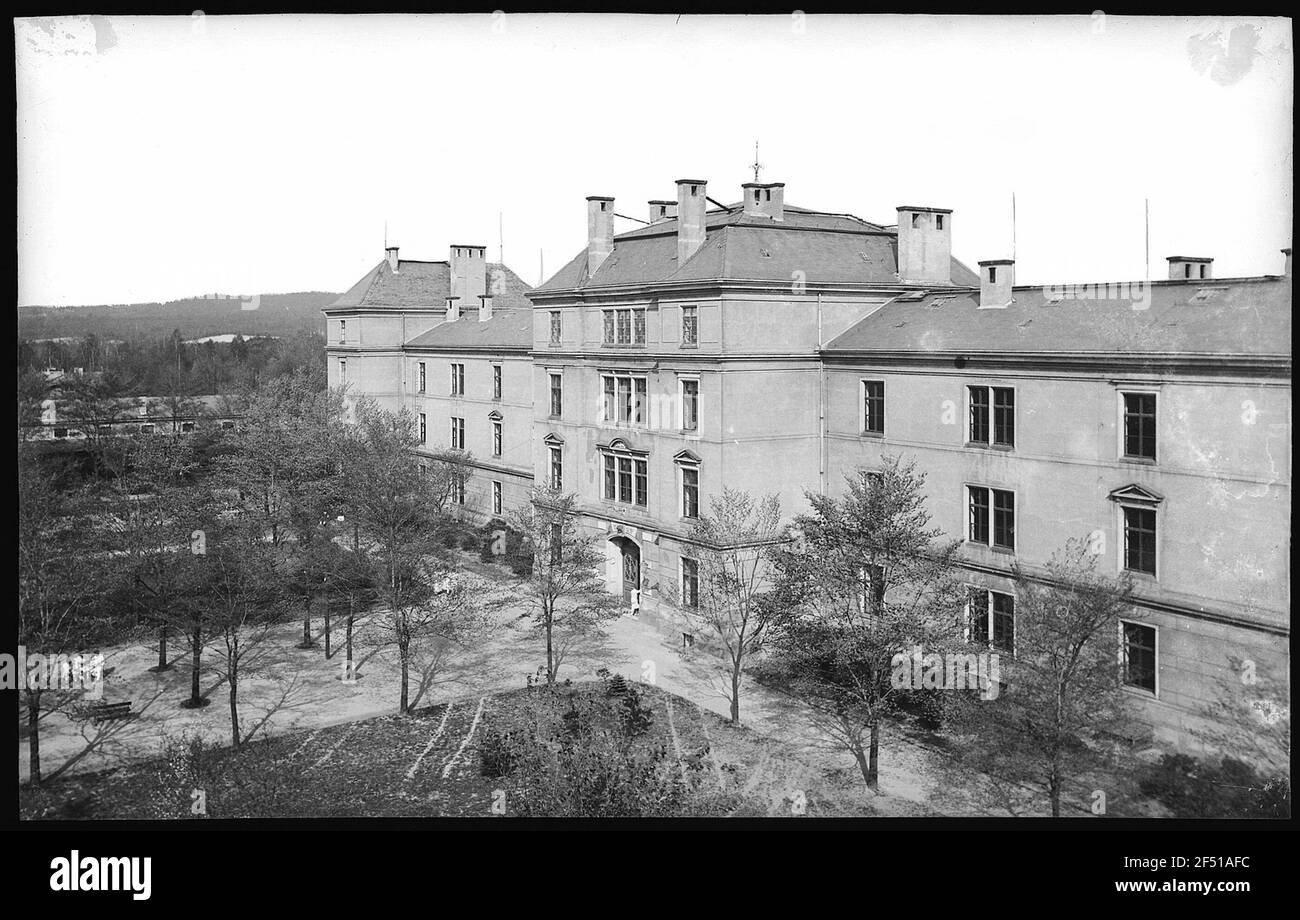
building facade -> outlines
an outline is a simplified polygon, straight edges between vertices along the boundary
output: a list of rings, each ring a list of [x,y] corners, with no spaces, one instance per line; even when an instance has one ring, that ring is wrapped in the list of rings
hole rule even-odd
[[[488,517],[522,500],[535,482],[577,496],[582,527],[605,548],[607,589],[647,608],[691,602],[695,586],[694,522],[724,486],[778,498],[787,519],[807,509],[806,492],[840,492],[846,475],[896,456],[922,469],[935,525],[961,541],[972,635],[1015,654],[1014,565],[1037,574],[1068,539],[1084,539],[1104,572],[1130,572],[1136,585],[1134,610],[1121,626],[1126,680],[1147,721],[1166,742],[1186,746],[1239,660],[1284,677],[1289,661],[1290,373],[1290,254],[1281,276],[1214,280],[1209,258],[1171,257],[1168,282],[1081,288],[1016,287],[1011,260],[981,262],[977,273],[952,257],[953,212],[943,208],[900,205],[891,225],[785,204],[782,183],[747,183],[739,203],[715,203],[704,180],[682,179],[673,200],[650,201],[647,222],[616,235],[614,198],[587,198],[588,245],[543,285],[529,290],[507,269],[482,262],[482,247],[454,247],[448,263],[402,263],[395,251],[328,310],[330,379],[420,415],[431,447],[466,449],[477,466],[466,507]],[[477,289],[479,264],[499,277],[491,293]]]

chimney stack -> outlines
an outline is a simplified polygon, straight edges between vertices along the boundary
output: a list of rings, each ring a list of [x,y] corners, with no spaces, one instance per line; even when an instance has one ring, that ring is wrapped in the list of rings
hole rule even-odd
[[[614,232],[613,225],[614,197],[592,196],[587,198],[588,224],[587,269],[588,278],[594,274],[613,251],[614,247]]]
[[[1284,256],[1284,276],[1290,278],[1292,274],[1292,252],[1291,248],[1285,248],[1281,250]]]
[[[678,236],[677,257],[679,268],[705,243],[706,233],[706,198],[707,184],[706,180],[690,179],[680,179],[676,181],[678,202]]]
[[[648,202],[649,208],[649,222],[652,224],[665,220],[677,217],[677,202],[665,200],[652,200]]]
[[[1166,257],[1169,264],[1169,280],[1206,280],[1212,278],[1212,258],[1179,256]]]
[[[450,322],[456,321],[460,316],[459,298],[455,296],[450,296],[446,298],[446,310],[445,321]]]
[[[980,277],[980,308],[1003,308],[1013,303],[1014,271],[1014,259],[978,261]]]
[[[480,295],[479,318],[480,323],[490,320],[493,314],[493,299],[491,294]]]
[[[396,246],[388,246],[385,250],[389,267],[392,272],[397,272],[399,267],[399,256],[398,258],[399,248]]]
[[[486,292],[486,247],[481,245],[465,245],[453,244],[450,251],[450,295],[460,298],[460,308],[477,303],[478,297]]]
[[[951,283],[951,210],[919,206],[898,206],[897,211],[897,258],[899,280],[906,283]]]
[[[784,183],[746,183],[742,185],[744,214],[749,217],[763,217],[782,222],[784,216],[783,200],[784,190]]]

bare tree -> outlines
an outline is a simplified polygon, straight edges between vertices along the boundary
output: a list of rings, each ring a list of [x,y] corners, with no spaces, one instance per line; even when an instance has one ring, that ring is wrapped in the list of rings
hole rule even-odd
[[[396,648],[400,666],[400,713],[410,711],[410,673],[421,646],[432,640],[450,641],[463,633],[468,622],[478,619],[477,606],[443,560],[439,537],[450,526],[449,503],[463,474],[453,463],[419,461],[416,452],[420,445],[412,416],[405,410],[395,414],[382,409],[368,399],[356,403],[353,439],[341,453],[349,507],[369,548],[368,556],[383,609],[377,613],[375,632],[381,644]]]
[[[1052,817],[1060,816],[1062,794],[1068,780],[1107,760],[1113,740],[1129,733],[1133,725],[1121,662],[1120,616],[1131,607],[1131,583],[1127,575],[1107,576],[1097,572],[1097,559],[1088,540],[1070,539],[1063,550],[1054,553],[1043,571],[1031,573],[1019,565],[1015,568],[1014,659],[1001,665],[1007,686],[993,699],[966,699],[962,718],[969,740],[965,746],[969,759],[1011,779],[1028,779],[1047,791]]]
[[[779,500],[774,494],[754,501],[746,492],[725,488],[720,495],[710,496],[708,513],[700,517],[689,533],[694,549],[695,581],[680,585],[675,592],[676,608],[693,634],[705,633],[717,641],[720,659],[725,673],[724,694],[729,703],[731,723],[739,725],[742,675],[751,660],[761,653],[767,639],[774,558],[785,538]]]
[[[910,689],[892,681],[895,656],[921,646],[939,653],[960,640],[958,625],[964,597],[954,577],[956,542],[941,542],[941,531],[929,527],[930,516],[925,507],[923,474],[893,458],[886,458],[880,470],[860,470],[846,478],[847,492],[841,499],[809,493],[812,512],[795,519],[796,544],[777,557],[778,583],[773,605],[773,655],[760,671],[761,678],[806,704],[829,737],[854,755],[868,788],[878,791],[880,739],[884,717]]]
[[[510,514],[510,526],[522,535],[514,568],[529,571],[522,579],[531,589],[533,608],[531,615],[536,629],[545,641],[547,684],[554,684],[559,669],[574,643],[599,631],[601,622],[618,616],[618,600],[606,591],[603,578],[604,557],[595,547],[592,539],[583,535],[579,529],[576,497],[548,489],[534,489],[528,503]]]

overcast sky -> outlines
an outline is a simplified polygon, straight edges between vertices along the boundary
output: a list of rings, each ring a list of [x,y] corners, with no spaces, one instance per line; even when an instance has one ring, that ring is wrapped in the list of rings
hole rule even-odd
[[[618,212],[644,219],[647,199],[675,197],[674,178],[706,178],[713,199],[737,202],[758,140],[763,180],[786,182],[786,202],[892,224],[899,203],[953,208],[954,255],[968,263],[1012,255],[1011,198],[1015,192],[1017,281],[1036,284],[1136,279],[1144,276],[1144,198],[1150,198],[1151,276],[1165,277],[1167,255],[1213,256],[1218,277],[1278,273],[1291,234],[1293,50],[1289,21],[1275,19],[1068,17],[697,17],[496,15],[78,18],[17,21],[19,302],[29,305],[169,300],[205,292],[252,293],[346,289],[383,257],[384,227],[404,258],[445,260],[450,243],[483,243],[496,261],[502,220],[505,261],[529,283],[538,283],[541,253],[549,276],[585,246],[585,196],[614,195]]]

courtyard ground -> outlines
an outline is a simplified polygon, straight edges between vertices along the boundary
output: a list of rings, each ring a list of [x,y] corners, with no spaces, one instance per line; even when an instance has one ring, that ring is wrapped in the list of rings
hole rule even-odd
[[[323,618],[315,617],[316,649],[297,649],[302,623],[283,623],[269,642],[277,657],[274,667],[240,681],[241,730],[255,739],[300,733],[335,738],[355,756],[367,757],[365,747],[347,743],[347,725],[398,712],[398,662],[394,649],[372,647],[381,610],[372,610],[357,618],[354,638],[359,680],[343,682],[342,621],[334,617],[332,659],[323,657]],[[104,650],[109,669],[103,696],[106,701],[132,700],[134,717],[96,726],[54,712],[41,721],[42,768],[47,777],[66,763],[68,774],[100,771],[158,757],[169,741],[195,735],[213,743],[230,743],[230,719],[225,685],[206,673],[201,686],[212,704],[197,710],[179,708],[189,694],[190,668],[181,643],[175,643],[174,668],[160,674],[149,670],[157,661],[156,645],[129,645]],[[447,648],[431,674],[412,673],[412,707],[426,709],[451,703],[460,715],[482,697],[522,688],[544,661],[544,648],[527,617],[530,600],[503,570],[465,555],[463,565],[479,583],[476,594],[495,603],[493,626],[482,640],[466,648]],[[907,725],[890,723],[882,737],[879,796],[859,785],[872,813],[890,816],[939,815],[1044,815],[1040,793],[979,774],[956,773],[940,741]],[[624,616],[608,623],[603,634],[584,640],[567,652],[560,677],[586,682],[602,667],[685,699],[723,718],[728,711],[721,675],[712,656],[700,646],[683,650],[680,633],[648,616]],[[742,690],[741,720],[756,745],[768,736],[823,775],[861,780],[852,756],[830,745],[800,705],[747,679]],[[1087,789],[1081,787],[1067,807],[1068,814],[1089,815]],[[19,752],[20,780],[28,777],[27,742],[23,738]],[[1149,814],[1149,806],[1132,802],[1126,813]]]

